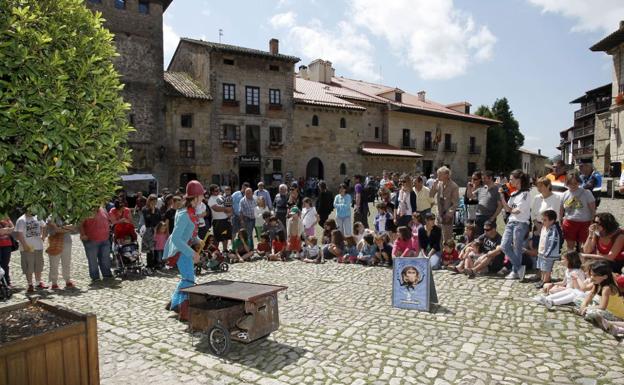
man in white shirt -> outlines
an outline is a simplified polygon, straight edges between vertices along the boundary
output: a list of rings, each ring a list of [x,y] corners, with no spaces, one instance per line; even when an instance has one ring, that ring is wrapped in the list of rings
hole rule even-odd
[[[266,205],[268,209],[272,211],[273,210],[272,201],[269,191],[265,189],[265,187],[264,182],[258,182],[257,186],[258,188],[253,194],[256,199],[259,197],[263,197]]]
[[[33,280],[33,274],[34,272],[35,281],[38,282],[37,289],[47,289],[48,287],[42,282],[42,273],[44,265],[43,254],[43,241],[45,237],[45,223],[34,216],[27,212],[16,220],[15,232],[20,243],[21,267],[28,283],[27,293],[31,293],[35,291]]]
[[[211,210],[213,220],[212,224],[216,242],[222,242],[223,247],[223,251],[226,251],[228,247],[228,243],[231,237],[232,231],[232,226],[228,216],[232,211],[232,207],[226,207],[223,203],[223,199],[220,199],[220,191],[218,186],[214,184],[209,186],[210,196],[208,200],[208,206]]]
[[[424,217],[424,215],[431,212],[432,200],[430,196],[430,190],[426,185],[425,187],[423,179],[421,176],[417,176],[414,180],[414,190],[416,194],[416,203],[417,211]]]

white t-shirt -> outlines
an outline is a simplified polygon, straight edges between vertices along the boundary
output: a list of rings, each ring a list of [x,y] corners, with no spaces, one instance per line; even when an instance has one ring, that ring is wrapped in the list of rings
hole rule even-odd
[[[37,218],[37,216],[27,216],[25,214],[18,218],[16,224],[15,231],[23,233],[27,244],[34,250],[43,250],[43,241],[41,237],[42,231],[45,225],[45,223]],[[20,250],[23,251],[23,246],[20,242]]]
[[[519,213],[511,213],[509,217],[509,222],[517,222],[530,223],[531,207],[530,197],[528,191],[524,191],[520,192],[514,192],[508,202],[508,205],[514,210],[519,210]]]
[[[204,217],[200,215],[206,212],[207,208],[203,201],[201,201],[195,208],[195,212],[198,217],[198,227],[205,227],[205,219]]]
[[[557,216],[557,220],[559,220],[559,216],[561,204],[561,196],[555,194],[551,194],[548,198],[544,199],[541,194],[537,194],[534,198],[531,210],[531,216],[533,220],[540,222],[542,221],[541,216],[542,213],[548,210],[552,210],[556,212]]]
[[[264,212],[270,212],[269,208],[265,206],[266,207],[262,208],[256,205],[254,208],[255,220],[255,227],[259,227],[263,226],[264,222],[263,215]]]
[[[317,213],[315,207],[311,207],[309,208],[303,208],[302,213],[302,217],[303,223],[305,228],[309,228],[313,226],[316,221]]]
[[[226,213],[221,211],[218,212],[211,208],[214,206],[225,207],[219,203],[223,201],[220,198],[220,196],[211,195],[209,199],[208,200],[208,205],[211,209],[212,216],[213,220],[218,220],[227,219],[228,217]]]
[[[564,278],[563,282],[566,286],[566,288],[572,289],[574,280],[571,276],[571,274],[575,272],[582,282],[586,279],[585,273],[580,269],[566,269]]]

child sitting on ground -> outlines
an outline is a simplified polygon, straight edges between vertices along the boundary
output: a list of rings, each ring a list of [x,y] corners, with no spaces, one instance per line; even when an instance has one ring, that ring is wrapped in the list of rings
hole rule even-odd
[[[557,213],[553,210],[547,210],[542,213],[542,227],[538,249],[538,257],[537,266],[541,273],[541,281],[536,284],[537,288],[551,282],[551,275],[554,263],[560,259],[560,251],[562,235],[557,222]]]
[[[248,242],[248,234],[246,229],[240,229],[237,234],[237,236],[234,240],[232,244],[232,251],[229,256],[232,262],[245,262],[250,260],[253,255],[253,250],[250,249]]]
[[[265,228],[263,225],[263,232],[268,232],[269,234],[269,238],[272,243],[275,238],[276,238],[276,234],[280,231],[286,232],[281,222],[275,215],[273,215],[268,218],[268,222]],[[264,212],[263,216],[267,214],[265,213]]]
[[[593,286],[590,292],[584,300],[579,309],[579,314],[584,316],[586,320],[594,322],[607,331],[611,328],[611,322],[615,321],[618,322],[624,320],[624,304],[617,285],[614,280],[612,268],[609,262],[600,260],[592,263],[591,266],[590,276]],[[591,306],[592,301],[596,295],[600,295],[600,303],[596,306]]]
[[[358,221],[353,224],[353,235],[355,238],[356,244],[360,243],[362,240],[365,232],[365,228],[363,224],[363,223]]]
[[[444,267],[452,265],[456,265],[459,261],[459,254],[456,248],[456,245],[454,239],[448,239],[443,243],[442,256],[442,262]]]
[[[550,309],[555,305],[561,305],[573,303],[579,298],[584,299],[586,289],[591,289],[591,285],[585,286],[585,274],[581,268],[581,263],[580,254],[575,251],[569,251],[563,255],[562,263],[566,268],[564,279],[560,282],[555,284],[549,283],[545,284],[543,289],[544,295],[538,295],[532,299]]]
[[[460,252],[463,248],[474,240],[475,229],[475,225],[474,221],[467,221],[465,226],[463,235],[459,238],[456,248]]]
[[[256,251],[259,256],[262,257],[267,257],[271,252],[271,248],[270,237],[268,232],[263,232],[260,236],[260,241],[257,245]]]
[[[303,250],[302,257],[302,261],[308,263],[318,263],[316,264],[324,263],[323,253],[322,253],[320,248],[317,243],[318,243],[317,238],[313,235],[308,236],[306,243],[307,243]]]
[[[379,234],[374,236],[375,250],[374,259],[373,264],[380,266],[392,266],[392,247],[389,243],[389,238],[387,234]]]
[[[340,230],[335,229],[331,233],[331,242],[324,247],[323,249],[324,259],[333,259],[342,260],[345,250],[344,236]]]
[[[373,264],[375,255],[375,251],[376,249],[374,239],[374,234],[369,233],[363,236],[363,245],[358,255],[357,260],[358,263],[363,264],[369,266]]]
[[[267,256],[267,260],[272,261],[285,261],[285,250],[286,244],[285,239],[285,235],[283,230],[279,230],[276,234],[272,242],[272,246],[273,252]]]
[[[331,243],[332,236],[332,232],[337,229],[337,224],[335,220],[330,218],[326,220],[324,225],[323,228],[322,243],[323,245],[327,245]]]
[[[351,235],[344,238],[345,244],[345,251],[343,257],[337,259],[337,263],[355,263],[357,260],[358,251],[357,248],[357,244],[355,236]]]
[[[419,249],[416,249],[412,243],[412,234],[411,229],[406,226],[401,226],[397,228],[398,236],[394,243],[392,254],[392,258],[403,257],[417,257]]]

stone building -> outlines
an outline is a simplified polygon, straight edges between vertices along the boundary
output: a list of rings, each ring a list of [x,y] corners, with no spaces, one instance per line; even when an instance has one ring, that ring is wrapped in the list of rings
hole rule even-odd
[[[269,44],[269,52],[224,44],[182,38],[169,65],[167,72],[187,74],[190,81],[213,99],[210,103],[191,104],[188,100],[184,102],[186,114],[202,114],[202,118],[196,119],[202,127],[194,127],[186,140],[193,142],[195,161],[185,170],[179,169],[173,173],[180,172],[179,178],[171,177],[168,182],[175,185],[193,177],[205,183],[234,184],[244,180],[254,183],[262,179],[271,184],[274,175],[279,178],[283,172],[287,142],[292,141],[293,111],[294,66],[298,58],[279,53],[279,42],[273,38]],[[173,123],[177,119],[174,112],[168,110],[167,115],[172,115]],[[171,149],[171,156],[181,156],[175,149]],[[209,119],[205,126],[201,123],[204,118]]]
[[[602,51],[612,56],[614,68],[610,97],[610,107],[604,112],[597,115],[596,124],[596,150],[605,158],[596,164],[597,169],[602,172],[606,173],[613,177],[619,177],[624,159],[624,111],[624,20],[620,22],[619,29],[604,38],[590,48],[593,51],[598,52]]]
[[[519,152],[521,153],[521,157],[522,171],[527,174],[532,178],[536,179],[549,173],[550,171],[547,166],[548,157],[541,154],[541,149],[536,152],[523,148],[519,148]]]
[[[602,131],[596,129],[596,125],[599,120],[597,116],[608,110],[611,104],[611,85],[610,83],[588,91],[584,95],[573,100],[569,103],[576,104],[580,104],[580,108],[574,112],[574,125],[560,133],[561,139],[559,149],[561,150],[562,158],[567,164],[574,164],[580,162],[581,159],[592,159],[595,166],[600,169],[601,174],[605,167],[604,139]]]
[[[120,75],[124,87],[122,94],[125,101],[132,105],[128,116],[130,124],[137,130],[129,136],[129,145],[132,150],[133,161],[129,172],[153,172],[161,179],[166,166],[162,161],[159,150],[166,142],[163,129],[164,125],[163,39],[162,17],[164,13],[173,0],[86,0],[85,3],[91,10],[100,12],[105,20],[104,26],[114,34],[114,42],[119,55],[114,61],[115,66]]]
[[[382,169],[429,174],[442,165],[448,165],[454,171],[454,179],[463,185],[474,170],[484,169],[487,127],[499,121],[470,114],[470,104],[466,102],[444,105],[428,100],[424,91],[414,95],[398,88],[335,76],[331,62],[316,59],[308,66],[301,66],[296,80],[294,129],[295,135],[302,135],[299,143],[292,143],[298,149],[292,172],[296,175],[314,176],[315,152],[323,155],[328,160],[323,163],[324,178],[330,181],[341,181],[345,176],[360,173],[381,174]],[[313,137],[326,142],[309,143],[308,138]],[[338,149],[333,153],[329,151],[334,148]]]

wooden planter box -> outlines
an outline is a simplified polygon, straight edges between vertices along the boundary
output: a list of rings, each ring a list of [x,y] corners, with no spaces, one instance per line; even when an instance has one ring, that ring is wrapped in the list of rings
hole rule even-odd
[[[77,322],[38,335],[27,337],[0,345],[0,385],[70,385],[74,384],[95,385],[99,384],[99,371],[96,315],[92,314],[81,314],[43,301],[39,301],[34,305],[29,302],[1,308],[0,313],[3,313],[32,306],[40,307],[61,317],[73,320]]]

